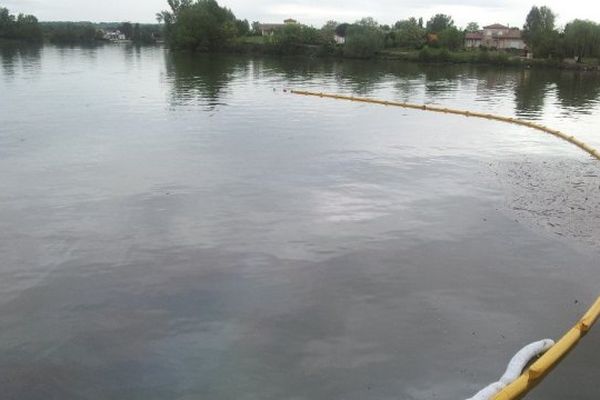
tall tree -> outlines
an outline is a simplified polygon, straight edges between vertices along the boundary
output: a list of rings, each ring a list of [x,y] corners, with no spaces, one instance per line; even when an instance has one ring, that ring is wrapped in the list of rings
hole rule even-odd
[[[476,22],[471,22],[469,23],[468,23],[466,28],[465,29],[466,32],[471,33],[478,32],[480,29],[480,27],[478,23]]]
[[[568,54],[577,58],[580,63],[583,57],[594,56],[600,54],[600,26],[592,21],[574,20],[566,25],[564,32],[565,46]]]
[[[250,25],[247,19],[243,19],[245,20],[236,20],[235,25],[236,23],[237,35],[240,36],[248,36],[250,33]]]
[[[195,50],[215,50],[227,46],[238,33],[237,18],[228,8],[222,7],[214,0],[168,0],[172,11],[163,11],[157,15],[158,20],[165,23],[165,35],[170,45],[174,47]]]
[[[398,47],[410,49],[417,49],[422,47],[425,43],[425,37],[426,33],[424,29],[414,17],[409,19],[396,22],[394,26],[394,35],[395,45]]]
[[[32,15],[19,14],[18,16],[12,15],[7,8],[0,7],[0,38],[21,40],[34,41],[38,41],[42,39],[42,32],[40,26],[36,17]]]
[[[9,9],[0,7],[0,37],[9,38],[14,35],[14,25],[15,19],[14,15],[10,14]]]
[[[454,27],[454,22],[452,18],[448,15],[444,14],[437,14],[431,18],[427,23],[426,29],[428,33],[438,33],[443,31],[446,29]]]
[[[523,28],[523,39],[536,56],[545,56],[550,55],[553,51],[554,41],[558,33],[555,30],[555,24],[556,16],[551,9],[545,6],[539,7],[533,6],[526,18],[526,22]]]
[[[455,51],[463,48],[464,44],[464,33],[460,30],[453,26],[445,29],[438,34],[439,37],[438,42],[441,47],[449,49]]]
[[[251,25],[251,30],[252,34],[257,36],[261,35],[261,26],[260,22],[256,21],[253,21]]]
[[[379,24],[371,18],[361,20],[347,28],[346,39],[344,50],[344,55],[348,57],[357,58],[371,58],[379,51],[383,49],[385,44],[385,38],[383,33],[379,28]]]
[[[133,25],[129,22],[125,22],[121,24],[120,25],[118,29],[127,39],[132,39],[134,31]]]
[[[334,37],[336,33],[336,29],[339,25],[337,21],[336,21],[331,20],[326,22],[320,30],[322,39],[324,43],[330,42],[334,40]]]

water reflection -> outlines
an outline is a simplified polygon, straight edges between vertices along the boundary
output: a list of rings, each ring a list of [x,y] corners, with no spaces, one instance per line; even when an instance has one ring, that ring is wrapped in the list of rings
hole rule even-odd
[[[500,113],[514,113],[521,118],[540,119],[555,95],[561,107],[588,113],[600,96],[600,81],[596,74],[567,71],[508,68],[499,68],[487,66],[452,65],[424,65],[391,61],[379,61],[313,59],[289,57],[285,58],[268,57],[256,59],[231,56],[218,56],[166,53],[166,67],[171,89],[171,102],[176,105],[204,104],[211,108],[223,103],[222,98],[233,80],[251,76],[254,81],[269,80],[275,87],[305,85],[322,90],[348,92],[360,96],[392,96],[407,101],[434,103],[447,103],[464,108],[472,107],[472,100],[479,102],[486,108],[500,106]],[[513,101],[515,107],[506,107]]]
[[[336,80],[340,86],[350,90],[354,93],[361,96],[368,95],[380,85],[381,85],[389,71],[384,63],[370,63],[356,60],[354,61],[339,62],[336,66],[335,72]],[[375,66],[375,68],[370,68],[370,66]]]
[[[515,104],[517,116],[540,119],[550,96],[554,93],[561,107],[569,110],[569,112],[588,113],[597,102],[600,96],[600,79],[596,73],[550,70],[525,70],[518,72],[515,90]]]
[[[213,109],[217,106],[224,104],[221,99],[228,86],[238,73],[243,73],[250,65],[247,59],[235,57],[204,55],[196,55],[188,53],[175,53],[167,52],[165,58],[165,63],[169,82],[171,86],[171,101],[173,105],[207,105],[209,109]]]
[[[0,65],[2,69],[4,77],[11,80],[19,69],[20,70],[28,74],[39,72],[41,68],[41,56],[42,46],[35,45],[2,44],[0,47]]]
[[[597,102],[600,97],[600,77],[595,73],[583,72],[579,73],[571,72],[564,72],[559,74],[556,80],[557,96],[562,106],[570,109],[571,111],[589,113]]]

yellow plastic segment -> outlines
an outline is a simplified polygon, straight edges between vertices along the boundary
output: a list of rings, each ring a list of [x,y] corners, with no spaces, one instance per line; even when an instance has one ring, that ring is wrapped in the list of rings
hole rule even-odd
[[[600,316],[600,296],[578,323],[570,330],[549,350],[527,369],[520,377],[497,394],[492,400],[507,400],[520,399],[524,396],[540,382],[576,345],[579,341],[591,328]]]
[[[560,138],[580,148],[595,158],[600,160],[600,152],[591,146],[572,136],[557,130],[552,129],[536,123],[516,118],[470,111],[446,108],[432,105],[416,104],[358,97],[298,90],[290,90],[293,94],[309,96],[317,96],[317,97],[368,103],[379,104],[387,106],[391,106],[443,113],[447,113],[499,121],[524,126],[551,134]]]

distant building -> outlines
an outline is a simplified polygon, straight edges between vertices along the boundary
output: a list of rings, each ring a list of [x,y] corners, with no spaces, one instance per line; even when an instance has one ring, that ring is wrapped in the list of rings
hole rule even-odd
[[[526,50],[526,45],[522,38],[521,31],[517,28],[512,28],[499,24],[492,24],[494,25],[485,26],[482,31],[470,32],[465,35],[465,48],[478,48],[480,47],[493,48],[501,50],[507,50],[511,49],[522,50]]]
[[[118,30],[114,30],[116,31],[112,31],[104,32],[103,37],[105,40],[116,41],[120,41],[125,40],[127,39],[125,35]]]
[[[282,29],[288,25],[294,25],[299,23],[295,20],[290,18],[291,19],[286,19],[283,24],[277,23],[271,23],[259,24],[259,28],[262,36],[268,36],[272,35],[278,30]]]

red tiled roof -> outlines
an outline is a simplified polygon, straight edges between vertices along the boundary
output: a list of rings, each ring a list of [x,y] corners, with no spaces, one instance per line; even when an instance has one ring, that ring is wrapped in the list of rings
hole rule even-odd
[[[480,30],[479,32],[469,32],[465,34],[465,39],[472,40],[482,40],[483,38],[483,34]]]
[[[508,27],[497,23],[496,24],[488,25],[490,26],[485,26],[484,29],[509,29]]]

